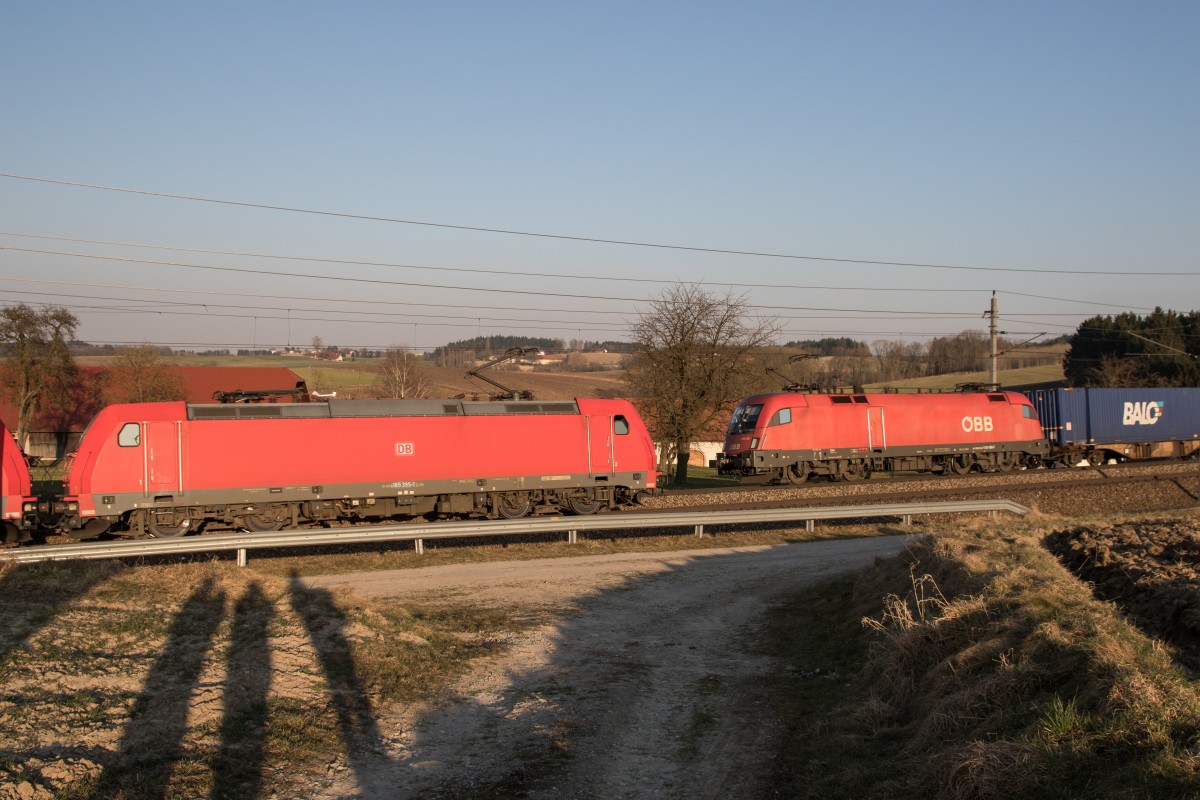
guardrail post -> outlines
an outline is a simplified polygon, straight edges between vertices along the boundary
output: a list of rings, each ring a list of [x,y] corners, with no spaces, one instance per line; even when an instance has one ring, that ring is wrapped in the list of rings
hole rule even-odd
[[[698,538],[702,538],[704,534],[704,528],[703,524],[696,524],[695,527],[695,534]]]
[[[578,532],[575,530],[568,530],[568,543],[573,545],[577,543]]]
[[[903,514],[902,517],[902,525],[907,526],[912,526],[912,514]]]
[[[247,549],[243,548],[236,551],[236,563],[238,567],[246,567],[248,562]]]
[[[419,538],[414,540],[415,549],[416,555],[424,555],[424,540]]]
[[[815,531],[815,519],[806,519],[805,522],[807,532],[811,533]]]

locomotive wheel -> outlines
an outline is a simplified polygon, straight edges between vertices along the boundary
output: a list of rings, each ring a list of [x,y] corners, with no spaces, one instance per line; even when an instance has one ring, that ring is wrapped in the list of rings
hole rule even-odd
[[[864,462],[860,460],[853,460],[845,463],[841,471],[841,475],[847,482],[856,482],[870,477],[870,470]]]
[[[1018,454],[1011,452],[1002,452],[997,454],[997,460],[996,465],[998,470],[1002,472],[1008,472],[1014,469],[1020,460]]]
[[[156,514],[152,512],[146,515],[145,526],[147,533],[153,538],[178,538],[184,536],[189,531],[191,520],[187,518],[174,522],[159,521]]]
[[[972,463],[966,455],[949,457],[946,462],[946,469],[958,475],[964,475],[971,471]]]
[[[573,496],[567,498],[567,504],[573,514],[580,515],[588,515],[596,513],[602,506],[602,502],[586,496],[579,497]]]
[[[784,468],[784,474],[788,482],[797,486],[806,483],[810,475],[810,465],[806,462],[797,462]]]
[[[275,532],[281,529],[285,523],[281,520],[268,520],[259,515],[252,515],[248,514],[241,517],[243,525],[248,531],[256,533],[264,533]]]
[[[527,495],[517,494],[515,495],[505,495],[501,496],[496,504],[496,511],[499,516],[506,519],[517,519],[528,515],[531,509],[531,503],[530,499]]]

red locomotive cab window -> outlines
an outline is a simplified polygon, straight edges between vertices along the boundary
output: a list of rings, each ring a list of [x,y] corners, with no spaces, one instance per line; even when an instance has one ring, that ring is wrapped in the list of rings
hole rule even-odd
[[[792,410],[789,408],[784,408],[775,412],[768,423],[768,427],[772,427],[787,424],[792,421]]]
[[[1022,405],[1023,418],[1029,419],[1038,420],[1039,418],[1033,406],[1027,405]]]
[[[122,426],[118,434],[118,445],[121,447],[135,447],[140,446],[140,438],[141,428],[139,424],[135,422],[129,422]]]
[[[738,406],[734,411],[727,432],[729,434],[748,433],[754,430],[763,407],[762,404],[746,404]]]
[[[613,425],[614,433],[618,435],[627,435],[630,431],[630,426],[625,416],[617,415],[614,419]]]

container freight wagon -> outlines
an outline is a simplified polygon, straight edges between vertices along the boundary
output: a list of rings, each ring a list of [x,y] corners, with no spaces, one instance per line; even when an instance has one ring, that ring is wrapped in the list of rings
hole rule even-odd
[[[814,475],[851,480],[865,478],[875,471],[924,471],[962,474],[972,470],[1006,470],[1039,463],[1047,448],[1034,408],[1023,394],[1009,392],[922,394],[812,394],[786,392],[749,396],[735,408],[722,452],[717,459],[719,474],[763,476],[799,484]]]
[[[1045,436],[1051,447],[1050,460],[1069,465],[1085,460],[1095,465],[1111,459],[1132,460],[1190,456],[1200,451],[1200,388],[1060,388],[1030,391],[1026,393],[1038,411]]]
[[[182,402],[112,405],[98,413],[73,456],[57,528],[79,539],[108,532],[126,536],[177,536],[204,528],[267,532],[296,526],[440,515],[517,518],[529,513],[566,511],[581,514],[628,505],[655,486],[656,464],[652,441],[635,409],[628,401],[583,399],[561,402],[462,402],[453,400],[337,401],[295,404],[188,405]]]
[[[11,432],[0,422],[0,506],[3,516],[3,544],[15,544],[29,539],[29,531],[37,527],[38,512],[36,497],[32,496],[31,479],[27,463]]]

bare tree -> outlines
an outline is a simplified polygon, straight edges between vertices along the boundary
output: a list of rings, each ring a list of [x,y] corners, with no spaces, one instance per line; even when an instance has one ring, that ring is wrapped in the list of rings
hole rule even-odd
[[[161,356],[151,344],[143,344],[133,347],[124,348],[115,358],[113,370],[114,400],[121,402],[152,402],[187,399],[181,376],[166,369]]]
[[[925,346],[919,343],[906,344],[900,341],[878,340],[873,343],[872,348],[878,362],[880,379],[886,381],[916,377],[920,375],[925,355]]]
[[[55,401],[48,395],[72,387],[75,367],[67,347],[74,337],[78,321],[67,309],[57,306],[47,306],[39,310],[22,304],[0,309],[0,341],[7,344],[5,365],[0,381],[18,408],[18,420],[15,434],[19,445],[24,448],[33,417],[45,401]]]
[[[674,483],[686,482],[690,444],[716,419],[729,413],[732,405],[760,381],[763,371],[753,353],[771,343],[777,329],[774,319],[747,322],[751,312],[744,296],[714,296],[695,285],[677,284],[651,299],[634,324],[631,333],[638,347],[627,377],[632,392],[639,400],[652,434],[676,462]]]
[[[1146,367],[1146,359],[1138,359],[1128,356],[1122,357],[1109,354],[1101,356],[1098,364],[1088,371],[1087,375],[1091,386],[1120,388],[1125,387],[1160,386],[1165,384],[1158,377],[1150,374]]]
[[[377,368],[377,374],[374,386],[377,396],[381,398],[402,399],[426,397],[429,391],[429,385],[420,365],[422,360],[420,356],[400,349],[391,349],[385,353]]]

